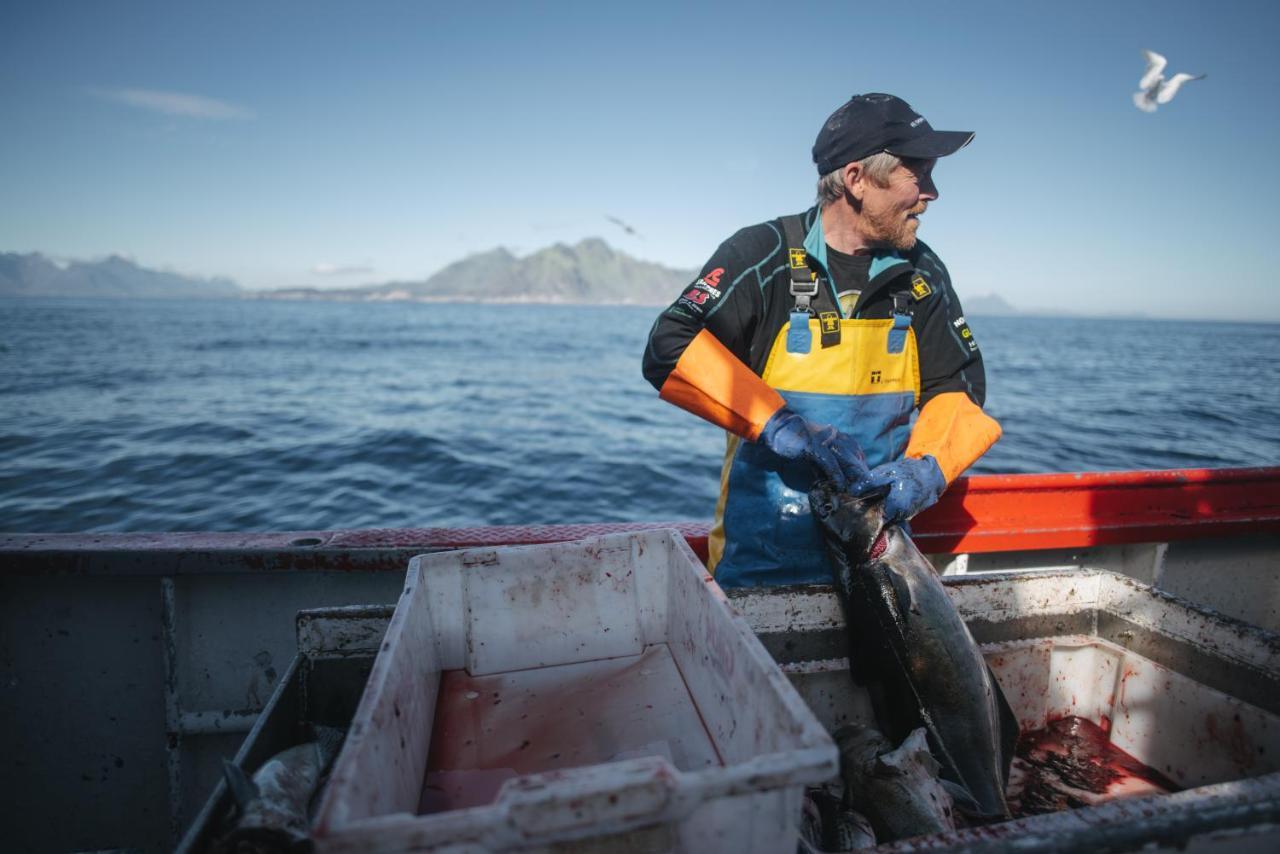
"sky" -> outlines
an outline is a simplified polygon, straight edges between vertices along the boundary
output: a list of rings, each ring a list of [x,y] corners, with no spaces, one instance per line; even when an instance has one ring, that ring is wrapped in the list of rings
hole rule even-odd
[[[61,260],[125,255],[141,265],[199,276],[229,276],[246,288],[337,287],[425,277],[468,254],[503,246],[519,254],[596,235],[635,257],[677,267],[698,267],[736,229],[812,205],[816,175],[809,150],[824,119],[853,93],[890,92],[906,99],[938,129],[976,131],[974,143],[936,166],[940,198],[924,216],[919,234],[945,260],[960,296],[997,294],[1022,310],[1280,321],[1280,217],[1275,210],[1280,179],[1280,68],[1274,49],[1280,2],[963,2],[501,3],[363,2],[77,3],[18,1],[0,10],[0,251],[41,252]],[[1144,69],[1143,48],[1165,54],[1171,72],[1208,73],[1151,115],[1130,100]]]

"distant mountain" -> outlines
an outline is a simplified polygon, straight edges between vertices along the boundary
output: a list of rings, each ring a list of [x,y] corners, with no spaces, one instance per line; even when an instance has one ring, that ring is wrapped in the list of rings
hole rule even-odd
[[[299,288],[254,293],[256,298],[281,299],[315,299],[372,301],[395,300],[486,302],[589,303],[662,305],[671,302],[694,277],[697,271],[674,269],[633,258],[612,248],[601,238],[587,238],[572,246],[557,244],[521,258],[502,248],[471,255],[451,264],[423,281],[399,281],[340,290]]]
[[[119,256],[113,256],[98,262],[74,262],[62,267],[39,253],[0,253],[0,296],[52,297],[149,298],[215,298],[240,296],[242,291],[233,281],[223,278],[206,279],[147,269]]]
[[[664,305],[670,303],[697,273],[632,258],[599,238],[587,238],[572,246],[559,243],[521,258],[503,247],[467,256],[422,281],[396,281],[343,289],[305,287],[249,292],[227,278],[201,278],[148,269],[115,254],[102,261],[56,264],[41,253],[0,253],[0,297],[203,298],[243,298],[283,300],[512,302]],[[974,316],[1024,314],[996,294],[965,297],[965,312]]]
[[[999,316],[1020,314],[1020,311],[996,294],[988,294],[975,296],[963,297],[963,304],[966,314],[974,316]]]

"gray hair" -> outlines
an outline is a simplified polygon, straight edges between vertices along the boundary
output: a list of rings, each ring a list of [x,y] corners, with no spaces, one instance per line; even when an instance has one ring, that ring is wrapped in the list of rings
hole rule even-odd
[[[890,173],[902,162],[900,158],[887,152],[878,152],[858,161],[864,173],[875,183],[882,186],[887,184]],[[817,185],[817,203],[824,206],[842,199],[845,189],[842,167],[821,176]]]

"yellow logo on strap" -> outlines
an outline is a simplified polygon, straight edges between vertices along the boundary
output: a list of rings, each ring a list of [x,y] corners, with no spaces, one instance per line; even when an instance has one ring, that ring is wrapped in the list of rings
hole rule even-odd
[[[912,287],[911,292],[914,298],[919,301],[931,295],[933,291],[929,284],[920,276],[917,275],[912,278]]]
[[[823,312],[819,314],[822,333],[828,334],[838,331],[840,327],[839,316],[836,312]]]
[[[802,248],[790,248],[789,251],[790,264],[791,268],[802,268],[807,266],[806,261],[806,251]]]

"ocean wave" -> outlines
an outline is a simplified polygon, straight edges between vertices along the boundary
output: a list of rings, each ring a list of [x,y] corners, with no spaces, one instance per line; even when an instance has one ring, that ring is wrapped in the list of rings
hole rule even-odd
[[[85,303],[43,307],[0,319],[0,335],[9,347],[0,384],[0,509],[8,531],[266,530],[709,519],[717,498],[724,433],[661,401],[640,375],[640,355],[655,309],[505,308],[496,333],[471,306],[444,305],[396,310],[377,306],[245,305],[146,303],[125,314]],[[1280,338],[1273,327],[1206,324],[1115,323],[1037,318],[982,318],[979,331],[989,372],[989,410],[1004,424],[1005,436],[973,469],[979,474],[1280,464]]]

